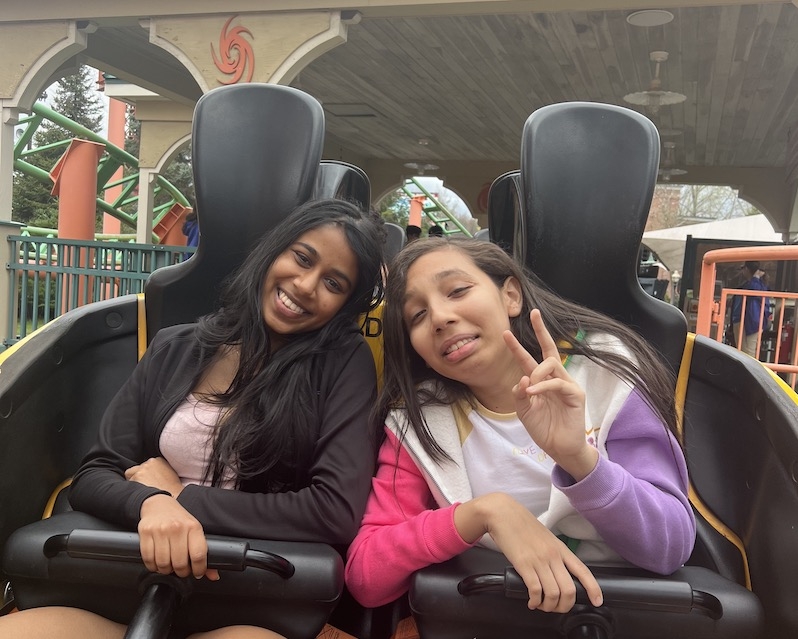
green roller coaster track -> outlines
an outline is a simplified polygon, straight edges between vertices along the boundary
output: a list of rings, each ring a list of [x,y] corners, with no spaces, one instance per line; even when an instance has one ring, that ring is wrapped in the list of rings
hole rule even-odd
[[[37,103],[33,106],[31,115],[20,120],[19,125],[23,127],[14,147],[14,169],[34,178],[47,185],[53,185],[49,172],[32,164],[29,160],[44,151],[63,147],[65,151],[72,139],[67,139],[51,144],[28,148],[40,126],[47,121],[72,133],[73,137],[103,144],[106,149],[98,165],[96,208],[135,228],[137,221],[139,170],[138,159],[90,130],[51,109],[42,103]],[[179,190],[159,174],[154,189],[154,198],[161,202],[153,208],[153,224],[154,228],[166,216],[176,203],[188,208],[191,204]],[[105,191],[114,187],[121,187],[120,194],[112,201],[106,201],[103,197]],[[117,181],[112,178],[120,167],[126,167],[128,175]],[[29,227],[30,234],[40,234],[46,231],[52,234],[52,230]],[[153,242],[158,243],[161,239],[153,233]]]
[[[422,208],[423,214],[434,224],[442,225],[446,235],[458,233],[470,238],[472,235],[463,225],[456,216],[414,177],[406,179],[401,189],[410,198],[420,194],[425,196],[425,201]],[[450,223],[456,228],[452,229],[447,228],[446,223]]]

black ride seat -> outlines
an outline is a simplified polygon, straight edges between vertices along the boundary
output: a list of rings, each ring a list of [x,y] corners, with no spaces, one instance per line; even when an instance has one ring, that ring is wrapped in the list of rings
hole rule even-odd
[[[121,622],[130,622],[144,590],[145,594],[128,637],[161,637],[174,612],[174,625],[184,631],[196,631],[236,623],[267,626],[289,637],[315,637],[340,598],[343,587],[342,556],[328,545],[215,538],[209,561],[233,570],[218,582],[155,576],[146,571],[137,558],[137,537],[82,513],[66,512],[24,527],[12,534],[4,547],[3,572],[11,579],[19,608],[58,604],[89,609]],[[294,208],[311,197],[346,197],[367,206],[370,195],[369,180],[359,168],[339,162],[321,161],[324,127],[323,110],[315,98],[294,89],[275,85],[247,84],[216,89],[203,96],[197,104],[193,128],[193,163],[201,237],[196,255],[184,263],[155,271],[145,287],[147,340],[162,327],[192,321],[214,308],[220,283],[240,264],[256,242]],[[93,433],[82,439],[93,439],[100,412],[96,411]],[[80,318],[91,315],[91,309],[79,309]]]
[[[653,123],[635,112],[611,105],[568,103],[541,108],[530,116],[523,130],[521,170],[503,175],[493,183],[489,198],[490,238],[505,247],[561,295],[605,313],[633,327],[657,348],[674,372],[679,370],[687,334],[685,318],[676,308],[644,294],[636,278],[637,255],[656,180],[660,143]],[[595,610],[582,595],[571,613],[562,615],[528,611],[523,585],[511,569],[505,576],[506,559],[497,552],[474,549],[448,562],[419,571],[413,581],[409,600],[423,639],[518,639],[530,637],[669,638],[680,636],[751,639],[763,635],[763,612],[759,598],[737,582],[703,566],[687,566],[666,578],[634,568],[616,569],[593,567],[605,594],[605,605]]]

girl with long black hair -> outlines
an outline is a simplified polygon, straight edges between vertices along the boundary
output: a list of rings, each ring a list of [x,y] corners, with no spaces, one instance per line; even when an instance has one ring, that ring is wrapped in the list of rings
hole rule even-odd
[[[358,318],[381,302],[383,231],[379,220],[340,200],[320,200],[302,206],[262,240],[225,288],[220,309],[193,324],[164,328],[155,337],[137,368],[110,404],[102,420],[98,442],[86,456],[69,490],[72,507],[139,532],[144,565],[153,572],[219,579],[217,571],[207,569],[205,533],[267,539],[319,542],[346,547],[356,534],[365,505],[376,456],[375,437],[367,419],[376,396],[376,374],[371,352],[360,332]],[[39,607],[0,618],[0,635],[12,637],[123,637],[125,627],[81,609]],[[198,635],[203,637],[272,638],[278,635],[266,629],[236,626]]]

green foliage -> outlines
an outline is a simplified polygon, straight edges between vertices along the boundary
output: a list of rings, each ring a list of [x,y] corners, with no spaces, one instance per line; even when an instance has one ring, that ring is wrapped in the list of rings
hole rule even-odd
[[[380,203],[379,212],[380,216],[387,222],[391,222],[400,226],[403,228],[408,224],[410,208],[410,199],[400,188],[385,197]]]
[[[57,82],[52,103],[53,109],[77,123],[95,132],[100,130],[102,118],[102,108],[98,97],[92,89],[92,70],[84,66],[77,73],[63,78]],[[58,213],[57,199],[50,195],[52,184],[44,184],[36,178],[15,171],[13,186],[12,203],[12,219],[28,225],[52,228],[57,227]],[[71,139],[72,135],[67,131],[51,123],[43,123],[33,137],[32,148],[42,147]],[[26,157],[26,161],[48,172],[52,169],[67,147],[65,145],[39,151]]]
[[[162,175],[171,183],[186,197],[193,207],[195,206],[195,198],[191,157],[191,147],[190,142],[185,148],[181,150],[163,170]],[[125,151],[139,158],[141,131],[141,123],[135,116],[135,108],[129,105],[126,114],[126,123],[127,129],[125,143]],[[155,206],[166,201],[170,197],[165,192],[156,197]],[[129,175],[128,168],[125,175]]]
[[[56,283],[55,279],[49,278],[39,278],[34,282],[34,276],[27,276],[26,297],[24,302],[27,321],[32,321],[35,317],[37,325],[41,325],[56,317],[56,310],[55,306],[56,296]],[[22,301],[22,291],[20,287],[18,302],[21,309]],[[36,298],[36,305],[34,308],[34,293],[35,289],[37,293]]]
[[[128,104],[126,106],[126,130],[124,150],[137,158],[139,158],[141,129],[141,122],[135,117],[135,106]],[[130,170],[126,167],[126,171]]]
[[[86,66],[82,66],[77,73],[67,76],[58,81],[53,100],[53,109],[73,121],[94,132],[100,132],[102,121],[102,108],[99,99],[92,86],[94,80],[92,76],[95,72]]]
[[[180,151],[165,168],[161,174],[182,193],[188,200],[192,206],[192,208],[196,208],[195,203],[195,196],[191,157],[191,146],[189,142],[187,147]]]

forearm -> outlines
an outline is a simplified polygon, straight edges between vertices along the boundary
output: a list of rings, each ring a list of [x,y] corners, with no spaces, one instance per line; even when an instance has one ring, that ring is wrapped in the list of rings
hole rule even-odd
[[[460,537],[454,523],[453,508],[426,510],[403,522],[385,525],[364,523],[349,551],[346,568],[346,581],[348,589],[361,604],[368,607],[376,607],[395,600],[407,591],[413,573],[432,564],[443,562],[463,552],[471,546]]]
[[[360,531],[349,549],[346,568],[346,583],[353,596],[363,605],[373,607],[392,601],[407,591],[411,577],[414,572],[431,564],[444,561],[462,552],[470,546],[458,533],[454,520],[455,512],[461,506],[436,509],[426,481],[406,450],[402,448],[393,434],[388,431],[387,438],[379,452],[378,465]]]
[[[366,474],[362,480],[365,489],[345,493],[334,487],[315,484],[295,492],[277,493],[252,493],[193,485],[185,486],[178,498],[179,503],[200,521],[207,533],[251,538],[314,542],[345,545],[351,542],[357,531],[366,497],[370,475]]]
[[[166,492],[135,482],[128,482],[116,471],[93,468],[83,470],[74,480],[70,487],[69,498],[71,506],[75,509],[95,516],[128,529],[135,530],[139,520],[141,507],[144,501],[151,496]]]
[[[604,541],[620,555],[637,566],[663,574],[670,574],[688,559],[695,541],[695,521],[686,494],[686,472],[677,444],[662,436],[656,439],[634,438],[608,442],[609,459],[602,457],[593,472],[580,482],[575,482],[560,468],[555,468],[552,478],[555,486],[564,492],[574,506],[594,527]]]

